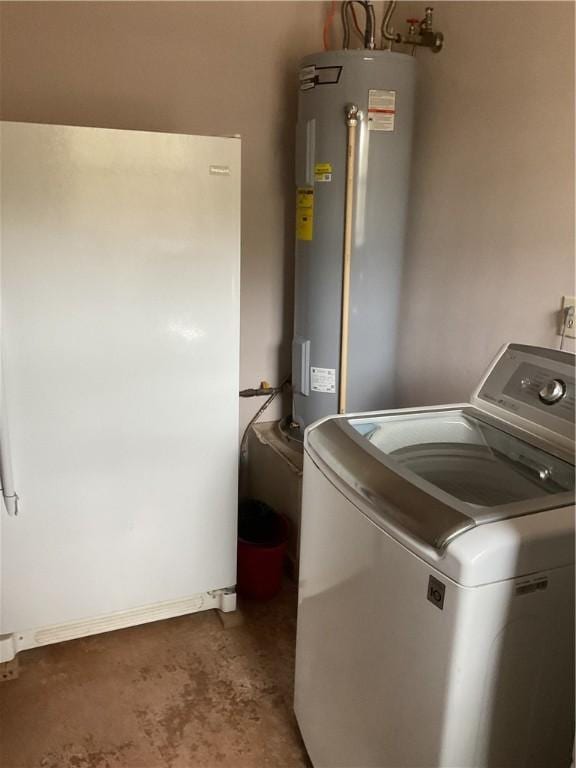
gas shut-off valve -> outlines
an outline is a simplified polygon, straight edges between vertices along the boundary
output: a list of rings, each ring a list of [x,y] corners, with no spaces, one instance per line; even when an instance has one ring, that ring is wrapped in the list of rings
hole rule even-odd
[[[409,26],[407,35],[397,34],[390,25],[391,18],[398,2],[389,2],[384,15],[381,28],[382,42],[383,48],[386,40],[389,46],[393,43],[406,45],[429,48],[432,52],[437,53],[442,49],[444,42],[444,37],[442,33],[434,31],[433,26],[433,7],[427,7],[425,11],[425,17],[421,20],[414,18],[406,19]]]

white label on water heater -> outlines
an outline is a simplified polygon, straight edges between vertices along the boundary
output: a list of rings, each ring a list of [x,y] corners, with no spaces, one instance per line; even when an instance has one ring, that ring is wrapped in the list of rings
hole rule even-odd
[[[335,369],[322,368],[311,366],[311,390],[313,391],[327,393],[336,393],[336,373]]]
[[[310,65],[301,68],[299,72],[299,77],[300,81],[306,80],[314,78],[316,73],[316,69],[315,65]]]
[[[392,90],[369,90],[368,107],[368,126],[369,130],[380,131],[394,131],[395,125],[396,103],[396,91]]]
[[[316,69],[315,65],[312,65],[301,68],[299,74],[300,86],[300,90],[307,90],[315,87],[316,79]]]

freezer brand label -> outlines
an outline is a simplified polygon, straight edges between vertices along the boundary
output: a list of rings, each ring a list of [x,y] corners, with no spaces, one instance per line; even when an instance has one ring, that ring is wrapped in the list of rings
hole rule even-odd
[[[296,236],[298,240],[305,241],[311,241],[313,237],[314,194],[314,189],[301,187],[297,189],[296,212]]]
[[[209,165],[209,171],[210,175],[225,176],[230,176],[230,167],[222,165]]]
[[[314,178],[315,182],[330,182],[332,179],[332,167],[330,163],[316,163],[314,171]]]
[[[395,131],[396,100],[396,91],[392,90],[369,90],[368,105],[368,129],[374,131]]]
[[[311,366],[311,374],[310,378],[312,391],[332,394],[336,392],[336,369],[331,369]]]
[[[443,610],[445,593],[445,585],[433,576],[430,574],[428,585],[427,599],[434,605],[441,610]]]

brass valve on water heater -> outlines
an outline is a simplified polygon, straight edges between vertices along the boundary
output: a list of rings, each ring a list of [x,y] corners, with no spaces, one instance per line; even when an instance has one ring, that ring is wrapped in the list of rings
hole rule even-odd
[[[382,46],[384,48],[386,40],[389,45],[393,43],[413,46],[413,51],[415,47],[425,47],[436,53],[443,49],[444,37],[441,32],[435,32],[433,28],[433,7],[427,7],[425,11],[425,17],[421,20],[413,18],[406,19],[409,25],[408,34],[404,35],[395,32],[390,25],[391,18],[397,5],[397,2],[389,2],[384,15],[381,28]]]

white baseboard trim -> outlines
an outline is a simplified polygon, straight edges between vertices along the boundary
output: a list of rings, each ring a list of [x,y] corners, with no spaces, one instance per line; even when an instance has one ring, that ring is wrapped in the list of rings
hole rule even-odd
[[[196,594],[180,600],[163,602],[75,622],[31,629],[8,635],[0,635],[0,663],[12,660],[18,652],[32,648],[116,630],[211,609],[218,609],[224,612],[234,611],[236,607],[236,590],[232,587]]]

